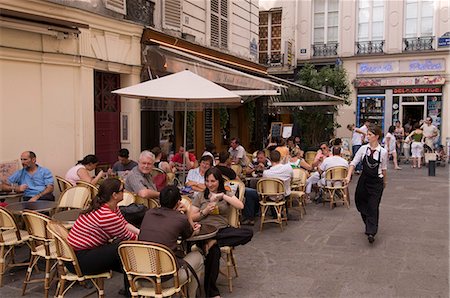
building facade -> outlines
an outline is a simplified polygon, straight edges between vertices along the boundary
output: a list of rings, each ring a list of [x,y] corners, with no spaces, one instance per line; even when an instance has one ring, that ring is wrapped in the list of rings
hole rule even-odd
[[[306,63],[312,63],[319,67],[326,65],[340,65],[346,69],[352,86],[351,106],[341,106],[336,117],[341,126],[336,132],[336,136],[349,137],[349,132],[344,128],[351,123],[361,124],[361,120],[366,118],[382,126],[385,132],[398,119],[402,124],[418,122],[427,116],[431,116],[435,125],[439,127],[441,143],[446,143],[450,135],[449,106],[450,29],[449,20],[450,0],[407,0],[399,1],[357,0],[353,1],[331,0],[315,0],[311,1],[267,1],[266,6],[261,2],[262,14],[281,11],[281,33],[281,53],[287,53],[286,42],[291,40],[294,31],[293,50],[288,51],[294,53],[294,65],[268,65],[271,73],[293,79],[294,73]],[[284,35],[283,27],[294,28]]]

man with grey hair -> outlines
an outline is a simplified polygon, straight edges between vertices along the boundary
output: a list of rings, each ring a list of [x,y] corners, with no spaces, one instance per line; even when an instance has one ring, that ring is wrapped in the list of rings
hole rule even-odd
[[[134,167],[129,173],[126,178],[125,185],[125,189],[129,191],[134,193],[143,198],[154,198],[158,199],[160,194],[157,190],[154,184],[152,179],[151,172],[153,170],[155,157],[153,153],[147,150],[143,150],[140,155],[138,162],[138,166]]]

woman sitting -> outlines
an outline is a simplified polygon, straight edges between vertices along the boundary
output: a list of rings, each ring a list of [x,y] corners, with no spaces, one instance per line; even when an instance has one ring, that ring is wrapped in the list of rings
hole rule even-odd
[[[118,252],[118,247],[121,240],[136,240],[140,230],[126,222],[121,213],[117,205],[123,198],[124,186],[120,180],[112,178],[108,178],[100,185],[98,195],[93,199],[90,207],[79,216],[70,232],[67,240],[74,250],[77,256],[81,272],[86,275],[92,275],[97,274],[111,270],[118,272],[123,272],[123,270]],[[124,283],[126,292],[129,289],[128,282],[124,273]],[[70,271],[75,272],[71,264],[65,264]]]
[[[304,160],[303,155],[303,151],[299,148],[294,148],[292,152],[291,150],[289,164],[290,164],[292,168],[302,168],[307,170],[310,171],[313,169],[311,165]]]
[[[95,170],[98,164],[98,158],[94,155],[87,155],[81,160],[79,160],[75,166],[69,169],[64,178],[74,185],[80,180],[96,185],[105,172],[101,171],[93,179],[89,173],[90,171]]]
[[[230,192],[226,192],[222,175],[219,169],[215,168],[211,168],[206,171],[205,176],[206,189],[202,192],[197,193],[190,208],[191,216],[194,221],[198,221],[202,224],[209,224],[215,226],[218,230],[217,234],[214,240],[209,241],[205,247],[206,258],[205,263],[205,292],[207,297],[216,297],[220,295],[216,282],[219,273],[220,257],[220,246],[234,246],[246,244],[250,241],[253,235],[253,230],[230,227],[228,219],[232,207],[239,209],[243,209],[244,205],[235,195]]]

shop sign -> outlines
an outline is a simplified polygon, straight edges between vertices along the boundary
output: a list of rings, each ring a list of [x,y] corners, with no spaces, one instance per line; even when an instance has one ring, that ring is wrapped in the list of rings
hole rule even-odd
[[[355,87],[369,87],[390,86],[397,86],[420,85],[445,85],[445,78],[441,76],[421,76],[419,77],[403,77],[381,78],[360,78],[355,80],[354,83]]]
[[[414,87],[412,88],[394,88],[393,91],[394,94],[401,94],[420,93],[441,93],[441,88],[439,87]]]
[[[445,63],[444,59],[426,59],[422,60],[400,61],[400,71],[403,72],[413,72],[434,71],[444,71],[445,69]]]
[[[358,63],[358,66],[357,70],[358,74],[374,74],[387,73],[398,72],[398,61],[391,61],[391,62],[369,63]]]
[[[253,38],[250,43],[250,55],[257,56],[258,48],[258,43],[257,43],[255,38]]]

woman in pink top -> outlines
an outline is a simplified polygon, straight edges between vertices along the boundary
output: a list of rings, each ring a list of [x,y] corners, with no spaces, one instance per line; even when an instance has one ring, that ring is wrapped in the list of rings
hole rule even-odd
[[[80,180],[96,185],[100,178],[103,176],[104,172],[100,171],[94,178],[90,175],[89,171],[95,170],[98,164],[98,158],[94,155],[91,154],[86,156],[81,160],[79,160],[75,166],[68,170],[64,178],[73,184],[71,185],[75,185]]]
[[[70,232],[67,240],[74,250],[77,256],[80,268],[83,274],[88,275],[92,275],[97,274],[111,270],[119,272],[123,272],[123,270],[118,252],[118,247],[121,240],[136,240],[139,233],[138,229],[127,222],[123,217],[117,205],[123,198],[124,187],[121,181],[113,178],[108,178],[100,185],[98,195],[93,199],[90,207],[79,216]],[[125,290],[128,290],[128,283],[125,274],[124,277]],[[74,268],[69,264],[65,265],[70,271],[74,272]]]

